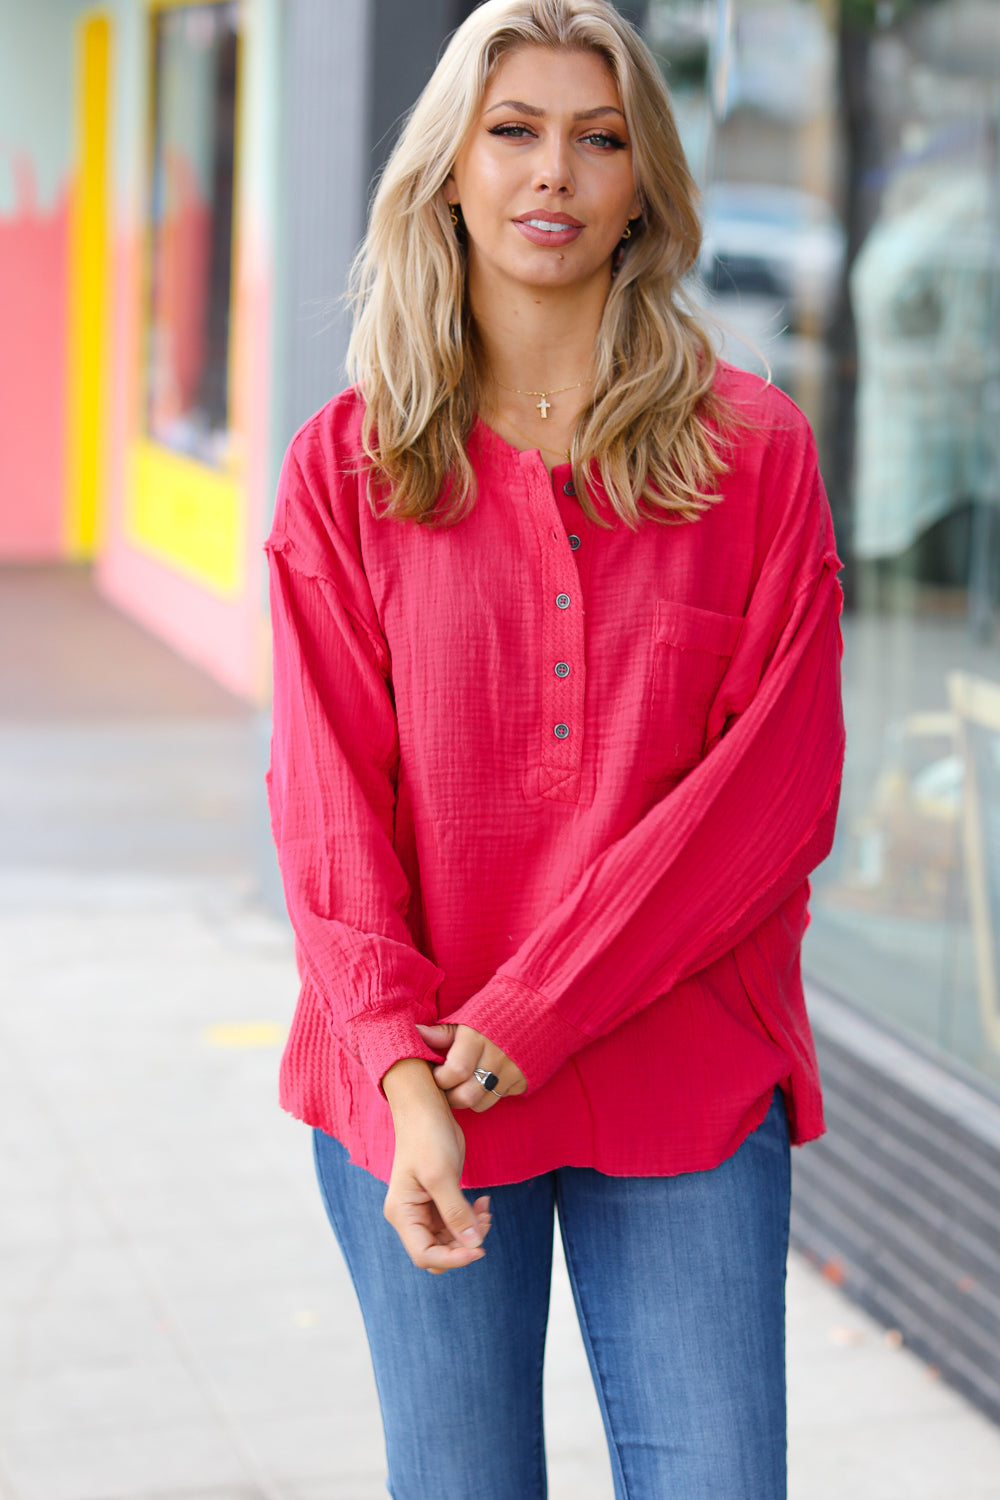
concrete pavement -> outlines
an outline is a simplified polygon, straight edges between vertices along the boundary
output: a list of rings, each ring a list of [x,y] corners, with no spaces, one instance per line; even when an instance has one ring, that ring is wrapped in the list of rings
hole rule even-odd
[[[93,597],[83,574],[0,569],[0,1270],[0,1500],[371,1500],[384,1495],[380,1430],[360,1319],[313,1183],[307,1130],[278,1112],[275,1079],[280,1040],[296,995],[289,933],[256,899],[252,839],[260,792],[254,716]],[[789,1288],[791,1500],[1000,1500],[1000,1433],[809,1266],[793,1257]],[[557,1269],[546,1379],[552,1500],[611,1500],[601,1428],[562,1266]]]

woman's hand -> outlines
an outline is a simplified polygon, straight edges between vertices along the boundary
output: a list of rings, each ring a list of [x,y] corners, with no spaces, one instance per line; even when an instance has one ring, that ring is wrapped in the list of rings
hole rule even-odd
[[[393,1113],[396,1147],[384,1212],[414,1264],[436,1274],[469,1264],[483,1257],[482,1242],[490,1228],[489,1199],[481,1196],[471,1207],[459,1186],[465,1150],[464,1137],[441,1090],[437,1086],[425,1061],[405,1058],[390,1068],[383,1078],[383,1088]]]
[[[498,1047],[472,1028],[450,1023],[439,1023],[431,1026],[418,1024],[417,1029],[430,1048],[447,1053],[444,1062],[433,1069],[434,1079],[453,1109],[469,1108],[481,1113],[499,1103],[501,1097],[523,1093],[527,1086],[526,1079],[517,1065]],[[497,1076],[495,1092],[486,1089],[474,1075],[477,1068]]]

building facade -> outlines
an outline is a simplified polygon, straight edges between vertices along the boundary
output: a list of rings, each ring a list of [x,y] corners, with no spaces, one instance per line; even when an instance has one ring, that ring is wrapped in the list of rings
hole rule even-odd
[[[394,0],[122,0],[96,7],[71,0],[0,0],[0,406],[0,560],[89,559],[100,591],[237,694],[263,703],[267,688],[267,636],[261,553],[281,454],[293,428],[342,383],[344,331],[337,300],[363,224],[368,187],[397,119],[428,77],[443,38],[466,12],[445,0],[410,6]]]

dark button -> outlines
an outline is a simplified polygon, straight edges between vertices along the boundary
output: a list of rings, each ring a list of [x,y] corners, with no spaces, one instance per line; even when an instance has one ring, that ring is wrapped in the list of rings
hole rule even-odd
[[[568,663],[561,661],[556,663],[554,669],[557,676],[561,678],[567,677],[570,672],[570,667]]]
[[[570,605],[571,601],[569,595],[562,593],[556,596],[557,607],[561,609],[567,609]]]
[[[559,723],[554,726],[554,732],[557,737],[564,740],[569,734],[569,726],[564,723]]]
[[[569,534],[568,540],[572,550],[576,550],[580,547],[581,543],[580,537],[574,534]]]
[[[563,483],[563,493],[568,497],[573,497],[576,493],[574,484],[572,480],[569,480]]]

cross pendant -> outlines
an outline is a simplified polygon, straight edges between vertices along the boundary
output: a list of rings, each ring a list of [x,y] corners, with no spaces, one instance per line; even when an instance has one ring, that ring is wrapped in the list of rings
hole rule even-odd
[[[547,419],[547,412],[551,404],[547,399],[545,393],[541,393],[541,400],[537,403],[537,407],[541,414],[542,420]]]

